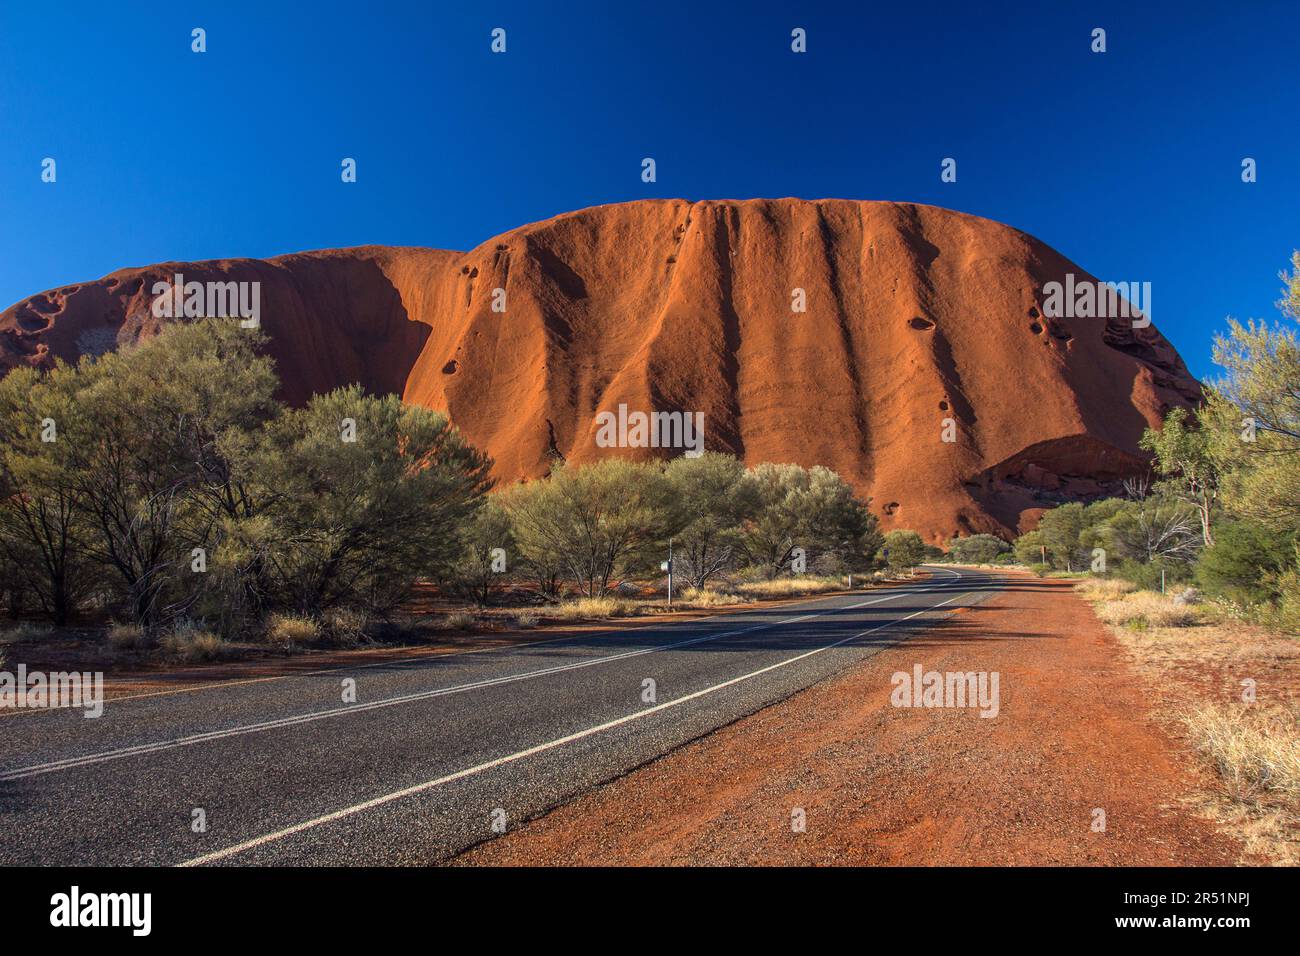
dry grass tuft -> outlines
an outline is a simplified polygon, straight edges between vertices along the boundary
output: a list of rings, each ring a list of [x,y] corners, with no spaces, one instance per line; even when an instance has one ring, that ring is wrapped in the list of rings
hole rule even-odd
[[[715,590],[707,587],[703,588],[687,587],[681,592],[680,603],[682,607],[695,608],[710,608],[737,605],[747,603],[751,599],[739,594]]]
[[[281,613],[270,615],[267,620],[262,636],[264,642],[291,653],[296,647],[313,643],[319,639],[321,631],[319,622],[310,616]]]
[[[568,621],[633,616],[639,608],[638,602],[614,597],[602,597],[600,598],[584,598],[563,602],[546,610],[546,615],[552,618]]]
[[[750,582],[737,585],[736,592],[743,597],[755,599],[767,599],[797,596],[843,590],[847,588],[847,579],[838,576],[822,577],[807,575],[798,577]]]
[[[1110,600],[1101,600],[1094,606],[1098,617],[1107,624],[1135,629],[1144,629],[1152,627],[1184,627],[1196,624],[1199,618],[1197,610],[1192,606],[1175,604],[1168,598],[1155,592],[1138,591]]]
[[[114,623],[108,628],[107,635],[108,642],[113,649],[121,651],[143,650],[151,646],[151,642],[145,629],[138,624],[124,623]]]
[[[449,614],[444,621],[445,625],[452,630],[471,631],[476,629],[478,621],[476,616],[472,613],[465,611],[457,611]]]
[[[52,625],[26,621],[22,621],[6,629],[0,631],[0,644],[15,644],[41,640],[50,637],[54,630]]]
[[[228,650],[228,643],[219,636],[191,623],[181,623],[163,636],[158,645],[166,657],[181,663],[192,663],[217,660],[225,656]]]
[[[1300,810],[1300,735],[1296,726],[1300,714],[1289,708],[1276,706],[1270,708],[1243,704],[1210,704],[1196,708],[1183,717],[1182,721],[1194,746],[1212,765],[1230,797],[1241,802],[1266,803],[1276,799]]]
[[[1086,599],[1093,600],[1119,600],[1125,595],[1137,591],[1137,586],[1131,582],[1125,580],[1113,578],[1088,578],[1075,585],[1075,591]]]

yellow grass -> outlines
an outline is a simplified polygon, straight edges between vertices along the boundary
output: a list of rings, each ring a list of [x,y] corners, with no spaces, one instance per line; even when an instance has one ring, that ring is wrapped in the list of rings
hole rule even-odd
[[[107,632],[107,638],[110,645],[117,650],[134,650],[143,649],[149,646],[148,636],[144,628],[137,624],[123,623],[115,623],[110,626]]]
[[[637,602],[626,599],[611,597],[585,598],[567,601],[546,609],[544,613],[547,617],[567,621],[631,616],[636,613],[639,606]]]
[[[1109,578],[1089,578],[1078,583],[1075,587],[1075,591],[1085,598],[1092,600],[1117,600],[1128,594],[1137,591],[1137,586],[1131,582],[1119,579]]]
[[[698,608],[707,608],[727,606],[747,603],[750,599],[738,594],[706,588],[687,587],[680,593],[680,603],[681,607]]]
[[[1300,715],[1300,643],[1266,627],[1217,612],[1211,604],[1196,610],[1180,606],[1153,592],[1133,592],[1093,601],[1098,617],[1110,624],[1140,673],[1151,682],[1156,713],[1182,734],[1205,768],[1209,785],[1188,796],[1196,808],[1243,842],[1241,862],[1300,865],[1300,739],[1296,725]],[[1241,701],[1241,676],[1268,675],[1267,683],[1260,680],[1255,703]],[[1093,582],[1084,582],[1079,590],[1085,597],[1100,593]],[[1225,690],[1232,696],[1224,703]]]
[[[287,650],[316,641],[320,635],[320,624],[313,618],[301,615],[278,613],[268,617],[263,634],[265,642]]]
[[[1134,628],[1163,627],[1180,627],[1196,624],[1199,615],[1193,606],[1174,604],[1171,599],[1154,592],[1138,591],[1130,594],[1124,594],[1114,599],[1099,601],[1095,606],[1097,615],[1103,622],[1116,626],[1124,626]]]
[[[220,636],[200,629],[189,627],[180,627],[164,635],[160,642],[161,649],[167,657],[182,663],[216,660],[225,655],[227,647],[226,643]]]
[[[768,581],[757,581],[737,585],[735,590],[740,596],[758,599],[768,599],[820,593],[846,589],[848,579],[839,577],[821,577],[808,575],[791,578],[780,578]]]
[[[1300,713],[1282,706],[1268,707],[1242,703],[1238,704],[1211,704],[1196,708],[1181,718],[1191,740],[1199,752],[1209,760],[1232,798],[1244,801],[1276,797],[1293,804],[1300,803],[1300,733],[1296,730]]]

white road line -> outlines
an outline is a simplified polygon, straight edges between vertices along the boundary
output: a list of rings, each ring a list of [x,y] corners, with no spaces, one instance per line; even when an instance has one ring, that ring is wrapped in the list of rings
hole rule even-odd
[[[624,716],[430,781],[400,790],[207,854],[184,861],[178,866],[189,867],[215,862],[327,823],[333,822],[507,764],[532,756],[686,703],[816,655],[867,635],[937,609],[958,599],[954,597],[900,619],[886,623],[793,657],[672,700]],[[966,592],[962,597],[976,592]]]
[[[490,647],[409,656],[357,664],[348,664],[260,677],[208,682],[182,687],[106,698],[106,703],[114,703],[278,681],[345,671],[395,666],[459,657],[502,652],[568,641],[576,641],[592,635],[570,634],[524,642],[511,642]],[[739,609],[682,621],[652,622],[630,627],[604,628],[613,637],[640,631],[694,623],[699,620],[714,620],[730,616],[753,613],[752,609]],[[25,710],[0,711],[0,719],[46,713],[50,710]],[[810,594],[803,601],[786,602],[811,604],[824,599]],[[900,595],[917,592],[904,590],[893,592]],[[921,583],[913,587],[923,588],[928,585]]]
[[[823,617],[836,612],[853,610],[922,592],[913,590],[895,592],[873,600],[716,634],[706,635],[672,643],[510,675],[492,678],[359,704],[355,704],[159,741],[141,744],[24,767],[0,774],[0,782],[19,780],[50,773],[249,734],[299,725],[340,716],[406,704],[516,682],[735,636]]]

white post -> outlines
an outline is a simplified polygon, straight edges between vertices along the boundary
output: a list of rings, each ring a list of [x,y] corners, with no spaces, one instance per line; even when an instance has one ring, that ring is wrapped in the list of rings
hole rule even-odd
[[[670,537],[669,547],[668,566],[668,606],[671,610],[673,591],[673,543]]]

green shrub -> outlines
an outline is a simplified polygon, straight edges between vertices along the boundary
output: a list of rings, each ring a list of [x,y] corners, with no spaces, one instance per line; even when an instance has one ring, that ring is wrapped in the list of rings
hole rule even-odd
[[[955,538],[948,542],[948,556],[954,561],[970,564],[989,564],[994,563],[1011,552],[1011,546],[1000,538],[989,534],[978,534]]]
[[[1279,577],[1294,558],[1293,534],[1268,528],[1254,520],[1222,521],[1215,530],[1214,544],[1203,551],[1195,567],[1195,580],[1208,594],[1245,604],[1260,604],[1276,600],[1280,595],[1278,588]]]
[[[926,546],[922,538],[913,530],[899,529],[890,532],[886,535],[880,548],[880,555],[891,570],[903,570],[912,568],[926,560]]]
[[[1166,590],[1191,583],[1193,578],[1192,567],[1184,562],[1163,558],[1158,558],[1150,562],[1142,562],[1130,559],[1123,559],[1114,566],[1113,573],[1116,577],[1130,582],[1144,590],[1159,591],[1161,587],[1161,573],[1164,572],[1164,581]]]

